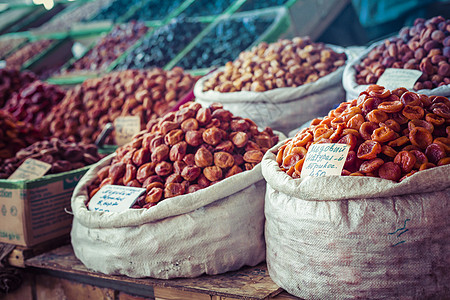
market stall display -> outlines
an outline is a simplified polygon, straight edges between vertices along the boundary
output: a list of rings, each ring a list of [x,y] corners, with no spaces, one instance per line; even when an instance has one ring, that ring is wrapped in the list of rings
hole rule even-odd
[[[7,68],[10,68],[20,70],[24,65],[24,64],[40,54],[51,46],[54,41],[47,39],[35,41],[27,44],[10,55],[5,59]]]
[[[128,23],[117,25],[91,49],[81,58],[61,72],[66,73],[74,73],[94,71],[105,71],[109,66],[113,62],[131,46],[139,40],[149,29],[143,22],[131,22]]]
[[[110,164],[100,170],[96,179],[88,188],[90,198],[103,186],[109,184],[116,184],[137,187],[144,187],[148,190],[146,195],[135,204],[134,208],[149,208],[168,198],[195,192],[200,189],[205,188],[231,176],[251,169],[260,162],[265,152],[278,142],[278,136],[274,135],[269,127],[260,132],[255,124],[250,120],[234,116],[228,111],[224,110],[220,104],[204,107],[197,103],[186,103],[176,112],[168,113],[156,123],[151,121],[146,132],[140,134],[130,143],[118,149],[117,154]]]
[[[67,275],[109,282],[106,293],[121,298],[167,298],[225,297],[301,299],[446,298],[450,293],[447,251],[449,247],[450,141],[450,22],[447,15],[415,20],[413,25],[368,46],[343,47],[316,42],[330,24],[344,23],[352,4],[348,1],[250,0],[99,0],[54,2],[54,8],[14,3],[0,5],[0,242],[32,251],[58,240],[66,244],[71,256],[58,256]],[[27,266],[26,259],[11,253],[9,259],[21,260],[20,267],[33,267],[29,294],[40,299],[44,292],[35,289],[56,290],[57,281],[46,287],[39,273],[39,263],[63,276],[47,256]],[[248,287],[240,276],[230,272],[228,282],[215,275],[239,269],[251,265],[245,275]],[[127,296],[123,283],[142,284],[139,293]],[[213,281],[218,289],[209,289],[205,277]],[[263,289],[263,274],[272,285]],[[240,293],[230,293],[228,284]]]
[[[89,19],[98,13],[101,8],[106,6],[110,4],[113,0],[96,0],[94,1],[87,2],[77,6],[70,6],[66,8],[50,20],[39,27],[31,30],[34,34],[43,34],[51,32],[59,32],[66,31],[72,29],[73,24],[81,21],[85,19]]]
[[[222,93],[226,93],[240,91],[250,91],[261,92],[277,88],[290,87],[295,87],[315,81],[335,71],[340,67],[345,65],[346,59],[346,53],[337,53],[331,48],[322,43],[314,43],[307,37],[303,38],[295,38],[291,40],[281,40],[277,42],[269,44],[265,42],[259,44],[248,51],[241,52],[238,58],[232,62],[226,62],[224,71],[219,71],[205,81],[203,87],[203,91],[214,90]]]
[[[277,156],[277,162],[282,170],[294,178],[300,178],[304,161],[310,146],[316,143],[339,143],[351,145],[342,173],[343,176],[371,176],[396,181],[401,181],[419,171],[450,163],[450,129],[448,125],[450,120],[450,102],[447,98],[440,96],[427,96],[408,91],[404,88],[400,88],[390,91],[378,85],[371,85],[356,99],[350,102],[344,102],[322,119],[315,119],[311,122],[311,126],[300,131],[288,142],[279,148]]]
[[[43,138],[41,134],[35,127],[28,123],[20,122],[11,114],[4,110],[0,110],[0,123],[2,130],[0,137],[0,160],[3,159],[13,157],[21,149],[26,147]]]
[[[12,114],[18,121],[22,121],[28,124],[31,124],[40,130],[40,126],[44,118],[50,111],[54,107],[65,97],[65,91],[60,88],[60,87],[36,80],[22,87],[18,92],[13,94],[6,102],[3,108]]]
[[[319,43],[314,43],[307,37],[296,37],[291,40],[283,39],[270,44],[263,42],[249,50],[240,53],[237,59],[227,64],[215,72],[200,79],[193,90],[198,102],[205,105],[212,102],[219,102],[235,114],[253,119],[260,126],[269,126],[277,130],[287,133],[308,120],[325,114],[338,103],[336,99],[344,95],[341,80],[344,67],[347,57],[344,49],[336,46],[329,46]]]
[[[23,148],[16,152],[14,156],[0,161],[0,179],[7,179],[27,158],[32,158],[52,165],[46,175],[53,174],[57,174],[82,168],[95,163],[101,159],[101,157],[97,151],[97,147],[93,144],[74,143],[60,140],[56,138],[53,138],[49,140],[38,141],[25,148]]]
[[[99,78],[88,79],[78,86],[68,91],[63,100],[51,110],[42,123],[43,132],[47,135],[74,141],[83,141],[87,143],[93,143],[101,132],[106,124],[114,121],[117,117],[130,115],[139,116],[143,129],[148,121],[163,115],[191,90],[197,78],[186,73],[180,68],[175,68],[167,72],[157,68],[151,70],[130,70],[114,72]],[[106,139],[105,144],[114,144],[114,133]]]
[[[0,108],[3,108],[5,104],[10,98],[13,94],[17,92],[24,86],[37,79],[35,75],[29,71],[25,71],[21,72],[17,70],[6,68],[2,68],[4,69],[0,69]]]
[[[98,163],[81,180],[72,196],[72,209],[74,213],[74,221],[71,236],[75,254],[88,268],[107,274],[123,274],[133,277],[152,277],[157,278],[194,277],[204,274],[217,274],[240,268],[244,265],[255,265],[263,260],[265,249],[263,235],[264,218],[263,207],[265,190],[259,163],[265,151],[279,139],[269,128],[261,132],[252,121],[236,117],[218,104],[208,107],[188,102],[179,109],[148,125],[148,129],[137,136],[132,141]],[[123,186],[130,188],[145,187],[144,195],[133,208],[120,211],[97,210],[91,197],[102,191],[97,189],[99,183],[102,187]]]
[[[253,17],[253,18],[248,17],[246,18],[225,19],[221,21],[204,36],[177,64],[187,70],[204,68],[223,65],[227,62],[236,58],[240,52],[247,48],[271,25],[274,19]],[[209,47],[209,45],[214,45],[214,47]]]
[[[3,60],[10,53],[16,48],[28,40],[24,37],[12,37],[10,38],[4,38],[0,39],[0,60]]]
[[[350,64],[347,67],[344,73],[343,83],[348,95],[348,99],[354,98],[368,86],[377,82],[386,69],[390,68],[410,70],[418,70],[422,73],[414,85],[414,90],[429,95],[433,95],[450,96],[450,20],[438,16],[428,20],[422,19],[415,19],[414,26],[403,28],[397,35],[380,42],[373,44],[368,50],[364,52]]]
[[[371,86],[357,99],[344,103],[321,120],[314,120],[311,126],[267,152],[262,162],[262,173],[267,182],[265,209],[266,222],[265,233],[267,248],[266,258],[270,276],[277,284],[293,295],[303,298],[328,298],[338,295],[343,298],[395,298],[399,297],[440,298],[449,291],[449,275],[446,271],[445,249],[450,246],[447,237],[450,230],[447,222],[450,182],[448,114],[449,102],[448,98],[419,95],[401,88],[391,92],[379,86]],[[350,149],[342,174],[355,176],[330,176],[316,177],[301,170],[304,157],[312,147],[322,143],[330,149],[335,145],[349,145]],[[329,152],[313,154],[316,169],[325,169],[326,163],[336,163],[325,156]]]
[[[130,52],[126,54],[117,65],[115,69],[121,70],[130,69],[144,69],[154,67],[158,67],[162,68],[168,63],[195,38],[207,25],[207,23],[197,22],[190,22],[183,18],[177,18],[179,19],[174,19],[168,24],[154,30],[151,34],[141,38],[138,45]]]

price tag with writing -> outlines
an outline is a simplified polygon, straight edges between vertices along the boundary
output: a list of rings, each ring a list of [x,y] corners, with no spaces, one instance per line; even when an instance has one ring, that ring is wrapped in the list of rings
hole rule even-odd
[[[89,202],[88,206],[90,211],[109,212],[120,212],[130,208],[136,201],[140,195],[141,195],[147,190],[144,188],[130,187],[126,186],[112,185],[104,185],[101,189],[97,191]]]
[[[28,158],[12,173],[8,179],[23,180],[30,180],[34,179],[39,178],[45,175],[52,165],[32,158]]]
[[[85,46],[79,42],[74,42],[73,46],[72,47],[72,52],[73,56],[77,59],[81,58],[86,52],[87,50]]]
[[[407,69],[387,68],[380,77],[377,82],[377,84],[385,87],[386,88],[391,90],[399,87],[403,87],[407,89],[412,89],[417,80],[422,76],[422,72],[418,70]]]
[[[114,120],[115,137],[116,145],[120,146],[124,145],[132,140],[133,137],[141,131],[141,124],[139,116],[122,116],[124,117],[119,117]]]
[[[312,144],[309,148],[303,165],[301,174],[301,178],[304,178],[308,176],[314,177],[333,176],[340,176],[348,154],[351,145],[343,144]]]

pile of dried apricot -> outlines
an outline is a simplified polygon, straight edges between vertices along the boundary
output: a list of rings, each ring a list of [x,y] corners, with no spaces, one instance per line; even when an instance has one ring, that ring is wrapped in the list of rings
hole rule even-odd
[[[450,163],[450,102],[448,98],[440,96],[428,96],[411,92],[404,88],[400,88],[390,91],[379,85],[371,85],[355,99],[349,102],[344,102],[322,119],[314,119],[309,127],[303,129],[279,148],[277,155],[277,162],[282,170],[294,178],[300,178],[302,168],[309,145],[317,143],[343,143],[351,146],[342,172],[343,176],[367,176],[378,177],[395,181],[401,181],[405,178],[419,171]]]

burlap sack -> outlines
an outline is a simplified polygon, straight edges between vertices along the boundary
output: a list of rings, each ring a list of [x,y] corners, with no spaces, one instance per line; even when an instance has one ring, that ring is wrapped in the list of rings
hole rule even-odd
[[[279,168],[273,152],[267,152],[262,163],[262,171],[267,183],[265,210],[266,221],[265,232],[267,251],[266,257],[269,273],[274,282],[292,294],[305,299],[443,299],[450,295],[450,228],[449,224],[450,206],[450,165],[443,166],[421,171],[399,183],[379,178],[361,177],[339,177],[335,176],[298,179],[293,179]]]
[[[166,279],[177,277],[195,277],[204,273],[212,275],[238,269],[245,265],[254,266],[265,259],[264,222],[264,214],[263,210],[265,190],[265,182],[262,176],[260,163],[254,169],[230,177],[197,192],[168,199],[149,209],[131,209],[118,213],[89,211],[84,204],[88,198],[86,187],[95,177],[99,169],[110,163],[114,153],[93,166],[79,182],[72,196],[72,208],[74,217],[71,235],[73,248],[76,256],[90,269],[107,274],[121,274],[133,277],[150,277]]]

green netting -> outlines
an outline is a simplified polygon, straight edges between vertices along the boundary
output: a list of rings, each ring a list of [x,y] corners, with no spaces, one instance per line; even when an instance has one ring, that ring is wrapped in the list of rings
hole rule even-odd
[[[215,19],[216,20],[206,28],[181,52],[170,62],[163,69],[170,69],[174,67],[211,31],[221,22],[229,18],[232,19],[255,18],[273,18],[272,24],[246,49],[249,49],[263,41],[270,42],[274,42],[284,33],[288,30],[291,22],[287,9],[284,7],[276,7],[274,8],[270,8],[253,11],[235,13],[230,16],[225,14]],[[200,73],[207,73],[211,66],[205,66],[204,68],[194,70]],[[193,73],[193,70],[189,71]]]

